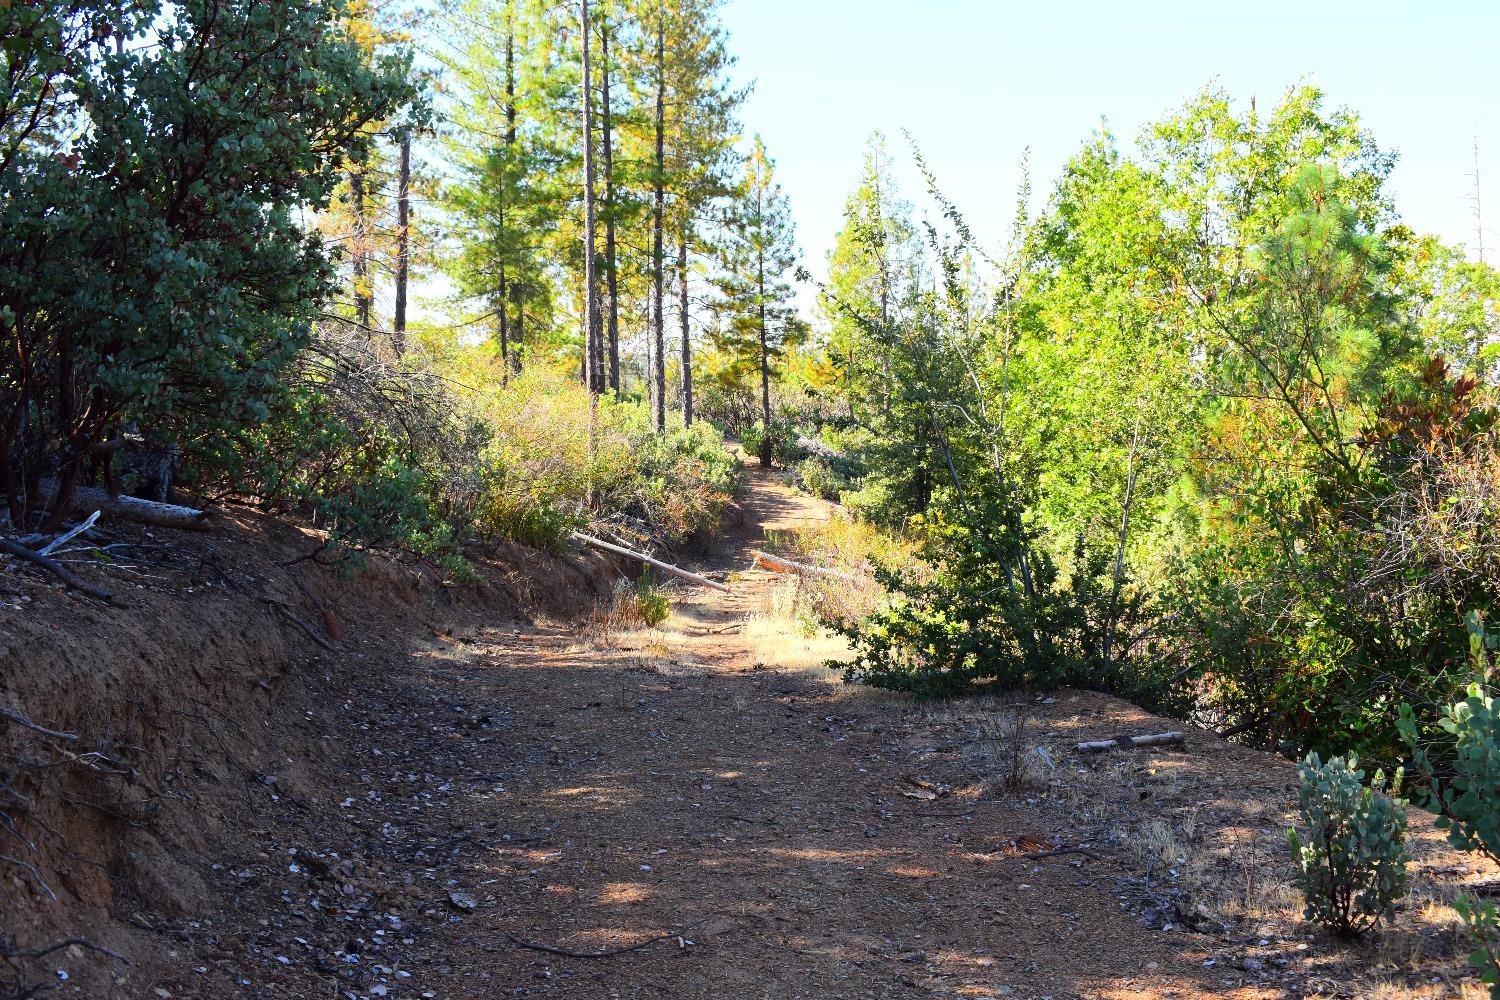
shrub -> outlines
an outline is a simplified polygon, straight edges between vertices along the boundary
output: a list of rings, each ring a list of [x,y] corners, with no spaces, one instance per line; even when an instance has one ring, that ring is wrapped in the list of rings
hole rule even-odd
[[[763,421],[759,421],[743,430],[741,437],[741,444],[745,452],[750,455],[758,456],[767,437],[770,436],[772,462],[791,466],[806,456],[797,445],[797,435],[795,429],[789,425],[773,420],[768,431]]]
[[[1475,947],[1469,957],[1470,964],[1480,972],[1482,981],[1488,984],[1491,1000],[1500,1000],[1500,910],[1493,901],[1465,894],[1455,902],[1455,908],[1465,926],[1466,932]]]
[[[812,495],[822,499],[837,502],[843,491],[850,484],[823,460],[818,458],[808,458],[799,463],[795,469],[797,478],[802,488]]]
[[[1480,680],[1469,684],[1465,698],[1446,707],[1436,722],[1441,735],[1424,745],[1414,713],[1409,705],[1401,705],[1398,727],[1413,753],[1415,764],[1426,773],[1451,772],[1451,779],[1445,784],[1433,778],[1426,796],[1438,811],[1437,828],[1447,831],[1450,844],[1465,851],[1478,851],[1500,863],[1500,708],[1487,684]],[[1489,677],[1489,662],[1500,643],[1500,635],[1489,633],[1478,613],[1467,616],[1471,662],[1481,678]]]
[[[963,502],[946,491],[939,491],[925,524],[924,566],[877,567],[876,579],[890,590],[890,596],[871,612],[854,622],[830,616],[824,624],[849,639],[853,655],[849,660],[829,665],[843,670],[848,680],[930,696],[1053,686],[1066,681],[1083,681],[1081,647],[1085,619],[1072,594],[1059,586],[1055,567],[1035,546],[1035,538],[998,491],[985,491]]]
[[[1364,785],[1364,771],[1356,769],[1357,756],[1334,757],[1325,764],[1313,752],[1300,767],[1301,781],[1298,793],[1299,813],[1309,829],[1309,840],[1304,845],[1294,828],[1286,832],[1297,863],[1297,881],[1305,898],[1304,916],[1343,934],[1358,934],[1368,930],[1390,915],[1396,902],[1404,895],[1410,855],[1405,845],[1405,802],[1384,793],[1384,772],[1377,771],[1371,784]],[[1398,769],[1391,792],[1398,792],[1402,774]]]
[[[665,591],[657,586],[651,574],[647,571],[637,580],[634,598],[635,613],[646,627],[655,628],[670,616],[670,602]]]
[[[400,365],[377,343],[353,326],[330,320],[320,325],[311,348],[299,357],[286,375],[282,392],[258,423],[234,435],[196,434],[182,440],[187,482],[199,492],[244,495],[266,508],[305,517],[328,535],[311,557],[357,569],[367,548],[394,550],[430,560],[460,577],[469,572],[458,551],[469,534],[480,485],[476,453],[484,439],[459,399],[416,357]]]
[[[703,422],[655,436],[646,407],[637,401],[600,400],[595,445],[590,447],[588,394],[575,378],[538,368],[510,378],[503,387],[493,378],[494,388],[480,404],[487,440],[480,457],[485,483],[479,521],[480,534],[556,549],[594,512],[626,516],[662,539],[681,541],[714,525],[738,485],[738,464],[715,428]],[[483,383],[483,376],[466,378]]]
[[[632,584],[623,579],[618,580],[610,596],[597,604],[591,611],[586,631],[596,641],[607,645],[613,643],[616,634],[644,627],[654,628],[662,623],[670,614],[670,603],[665,591],[659,588],[648,572]]]
[[[1432,778],[1426,798],[1439,812],[1435,825],[1447,832],[1450,844],[1463,850],[1479,852],[1500,862],[1500,714],[1494,694],[1483,679],[1469,684],[1465,699],[1448,705],[1436,722],[1442,735],[1424,746],[1413,710],[1403,703],[1398,727],[1413,752],[1415,764],[1430,775],[1437,770],[1451,774],[1446,783]],[[1493,902],[1464,895],[1455,906],[1476,948],[1469,959],[1491,988],[1491,997],[1500,998],[1500,916]],[[1500,637],[1487,631],[1479,614],[1468,614],[1471,664],[1480,678],[1487,679]]]

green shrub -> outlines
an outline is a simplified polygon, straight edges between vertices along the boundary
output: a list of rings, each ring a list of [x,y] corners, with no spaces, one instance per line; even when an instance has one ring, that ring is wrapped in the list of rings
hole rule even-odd
[[[1430,775],[1436,772],[1451,774],[1446,782],[1432,778],[1426,800],[1438,813],[1436,825],[1447,832],[1450,843],[1459,849],[1481,853],[1500,862],[1500,710],[1492,691],[1484,681],[1470,683],[1464,699],[1447,706],[1436,723],[1442,734],[1424,746],[1413,709],[1403,703],[1398,727],[1413,752],[1415,765]],[[1500,917],[1493,902],[1464,895],[1455,905],[1475,948],[1469,959],[1491,989],[1491,996],[1500,1000]],[[1489,678],[1500,637],[1487,631],[1480,615],[1471,612],[1466,619],[1469,632],[1471,665],[1480,678]]]
[[[1500,910],[1493,901],[1465,894],[1455,902],[1455,908],[1465,927],[1466,933],[1474,947],[1469,957],[1470,964],[1480,972],[1482,981],[1488,984],[1491,1000],[1500,1000]]]
[[[1304,916],[1345,935],[1368,931],[1390,915],[1396,902],[1404,895],[1410,855],[1405,845],[1405,802],[1384,793],[1384,774],[1378,770],[1368,786],[1354,756],[1332,758],[1325,764],[1313,752],[1299,768],[1301,779],[1298,794],[1299,813],[1309,829],[1309,839],[1304,845],[1294,828],[1286,831],[1298,868],[1296,878],[1305,898]],[[1398,770],[1391,790],[1398,793],[1402,773]]]
[[[795,471],[802,488],[812,495],[826,500],[838,502],[843,491],[850,485],[827,462],[818,458],[807,458],[796,466]]]
[[[636,582],[634,604],[636,613],[643,624],[654,629],[670,616],[670,602],[665,592],[657,586],[651,574],[647,571]]]
[[[899,526],[911,513],[904,509],[900,498],[886,481],[867,478],[860,481],[857,487],[846,489],[841,495],[841,502],[856,518],[887,528]]]
[[[1462,850],[1480,852],[1500,863],[1500,707],[1489,687],[1481,680],[1469,684],[1464,699],[1448,705],[1436,721],[1441,734],[1424,744],[1415,715],[1409,705],[1401,705],[1398,727],[1413,753],[1415,765],[1429,775],[1451,772],[1451,779],[1445,784],[1435,779],[1430,781],[1427,798],[1438,813],[1437,828],[1447,831],[1450,844]],[[1500,635],[1488,633],[1479,614],[1472,613],[1467,617],[1472,665],[1481,678],[1489,677],[1490,661],[1500,641]]]
[[[964,502],[947,491],[939,491],[922,526],[924,541],[921,564],[902,563],[876,569],[876,579],[889,590],[889,597],[869,613],[853,622],[831,614],[823,624],[849,639],[852,657],[829,665],[844,671],[847,680],[929,696],[1049,687],[1066,682],[1086,682],[1082,642],[1087,622],[1072,594],[1058,585],[1056,567],[1035,546],[1035,538],[998,490],[986,490]]]
[[[805,457],[804,453],[797,445],[797,434],[794,428],[779,421],[773,420],[768,431],[763,421],[758,421],[744,430],[741,436],[741,444],[747,455],[759,456],[766,438],[770,436],[772,462],[786,466],[793,465]]]
[[[569,533],[587,521],[591,513],[605,512],[627,516],[659,537],[678,542],[711,528],[738,487],[738,463],[714,427],[704,421],[657,436],[644,403],[606,398],[598,403],[598,424],[591,443],[589,394],[567,373],[537,368],[507,379],[502,387],[497,378],[481,404],[486,441],[479,452],[485,483],[476,526],[479,534],[549,548],[562,548]],[[484,376],[462,375],[467,380],[485,383]]]

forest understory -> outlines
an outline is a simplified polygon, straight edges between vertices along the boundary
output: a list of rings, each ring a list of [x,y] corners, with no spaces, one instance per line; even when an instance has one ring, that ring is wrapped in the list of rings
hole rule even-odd
[[[17,953],[55,951],[9,959],[20,995],[44,986],[65,997],[334,997],[1400,997],[1479,996],[1448,901],[1497,873],[1446,846],[1423,814],[1413,813],[1414,887],[1392,926],[1349,945],[1301,922],[1283,831],[1295,818],[1296,769],[1286,760],[1187,728],[1184,745],[1079,753],[1077,742],[1185,728],[1109,696],[1077,690],[936,702],[841,683],[822,664],[841,644],[786,613],[797,579],[755,568],[753,554],[781,534],[828,518],[831,507],[757,471],[725,535],[697,568],[731,588],[673,587],[673,615],[655,629],[617,628],[601,609],[626,564],[504,550],[472,588],[446,588],[414,568],[380,560],[348,580],[308,564],[278,565],[308,547],[305,534],[280,522],[231,516],[209,533],[152,529],[164,558],[116,607],[101,606],[27,571],[5,576],[1,705],[74,742],[11,726],[9,751],[57,765],[32,783],[36,880],[12,871],[0,920]]]

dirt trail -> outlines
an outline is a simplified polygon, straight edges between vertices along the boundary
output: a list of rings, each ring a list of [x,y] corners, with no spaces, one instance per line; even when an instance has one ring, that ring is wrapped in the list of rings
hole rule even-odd
[[[903,702],[837,686],[820,670],[780,668],[773,645],[809,642],[794,630],[746,639],[742,625],[785,579],[745,569],[768,533],[828,517],[828,508],[758,474],[752,476],[743,521],[706,568],[731,577],[733,594],[692,587],[678,592],[671,621],[643,646],[601,650],[568,630],[476,629],[418,654],[420,691],[479,724],[434,728],[430,744],[412,746],[396,728],[371,733],[397,770],[428,771],[424,787],[442,789],[442,817],[457,834],[430,859],[419,881],[462,894],[461,906],[410,958],[411,986],[387,977],[394,995],[606,997],[1104,997],[1226,995],[1237,980],[1202,966],[1203,955],[1177,933],[1151,933],[1120,908],[1115,870],[1075,856],[1029,862],[993,853],[1012,837],[1057,833],[1060,804],[1048,799],[954,805],[910,797],[925,734]],[[571,957],[523,946],[521,942],[580,953],[627,948],[662,935],[672,936],[611,957]]]
[[[1273,849],[1287,816],[1292,773],[1285,761],[1193,734],[1188,752],[1150,750],[1073,760],[1070,742],[1166,725],[1116,698],[1071,691],[1033,702],[1033,736],[1054,748],[1060,770],[1048,790],[997,798],[985,782],[995,774],[981,726],[996,710],[968,703],[934,707],[838,683],[814,663],[829,640],[805,636],[792,622],[760,616],[786,579],[751,569],[750,551],[770,533],[829,517],[829,508],[752,472],[741,522],[701,570],[728,580],[732,593],[676,587],[673,616],[660,630],[600,641],[575,627],[515,625],[472,616],[403,645],[370,641],[360,684],[308,688],[306,733],[289,735],[281,781],[260,787],[239,853],[202,866],[218,911],[135,921],[180,943],[171,964],[124,976],[120,997],[499,998],[761,998],[988,997],[1073,998],[1366,996],[1342,971],[1374,960],[1314,943],[1294,923],[1254,914],[1234,931],[1182,912],[1158,858],[1101,835],[1163,816],[1200,837]],[[1014,841],[1089,843],[1098,857],[1017,858]],[[312,742],[321,747],[306,768],[292,757]],[[1232,888],[1241,870],[1218,864]]]

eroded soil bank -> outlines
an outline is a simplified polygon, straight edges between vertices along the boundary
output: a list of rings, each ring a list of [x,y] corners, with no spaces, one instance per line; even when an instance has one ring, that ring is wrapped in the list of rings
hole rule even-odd
[[[418,570],[382,562],[353,580],[285,562],[311,546],[294,528],[246,520],[206,535],[161,537],[176,550],[117,609],[93,605],[14,568],[3,579],[0,703],[81,738],[66,742],[8,726],[7,747],[38,760],[99,748],[100,758],[11,779],[38,802],[21,826],[37,847],[25,856],[59,898],[50,901],[26,871],[10,868],[1,920],[16,952],[77,936],[131,958],[127,965],[80,944],[20,963],[25,981],[88,997],[581,997],[1113,997],[1476,996],[1441,901],[1482,874],[1442,848],[1419,816],[1419,888],[1395,929],[1357,946],[1332,943],[1301,924],[1286,890],[1284,842],[1296,772],[1287,762],[1190,731],[1187,746],[1079,756],[1076,741],[1176,727],[1115,699],[1072,690],[1004,702],[925,704],[843,685],[817,664],[838,648],[782,614],[787,580],[752,569],[748,553],[772,532],[829,516],[828,507],[754,475],[741,523],[699,567],[732,589],[677,588],[672,618],[657,630],[615,634],[583,626],[582,612],[608,591],[621,566],[502,552],[475,588],[445,588]],[[1015,742],[1032,758],[1023,787],[1001,788]]]

